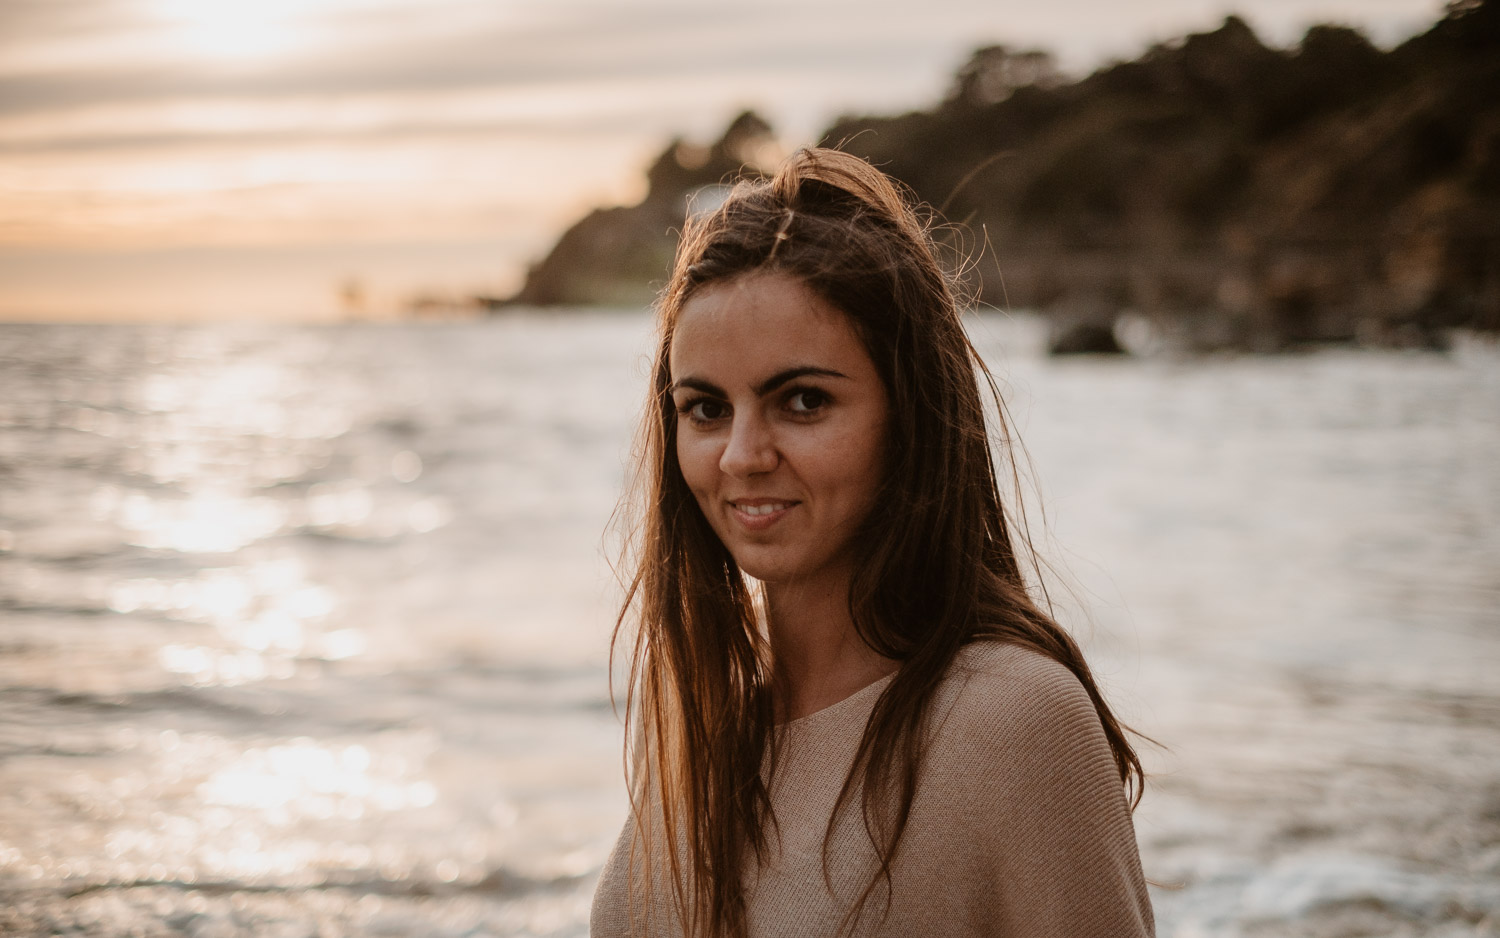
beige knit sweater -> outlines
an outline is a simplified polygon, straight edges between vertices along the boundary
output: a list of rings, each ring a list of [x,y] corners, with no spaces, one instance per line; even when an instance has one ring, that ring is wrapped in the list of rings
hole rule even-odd
[[[935,698],[934,733],[908,825],[894,865],[888,916],[882,888],[870,901],[855,933],[886,936],[1004,936],[1008,938],[1130,938],[1153,935],[1153,921],[1125,794],[1094,707],[1078,680],[1062,666],[1036,653],[1013,646],[981,641],[963,649]],[[890,681],[888,677],[823,710],[785,725],[784,754],[770,793],[780,833],[767,866],[747,872],[748,923],[751,936],[832,938],[873,871],[875,854],[860,815],[858,798],[842,812],[829,845],[828,869],[833,891],[824,880],[822,851],[826,825],[874,703]],[[655,901],[647,902],[642,862],[631,863],[636,820],[629,820],[599,879],[591,915],[591,938],[682,935],[661,870],[651,877]]]

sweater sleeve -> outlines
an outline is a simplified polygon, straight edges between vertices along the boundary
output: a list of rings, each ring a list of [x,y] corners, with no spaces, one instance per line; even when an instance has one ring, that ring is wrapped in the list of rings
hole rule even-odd
[[[1079,681],[1065,667],[1040,655],[1011,646],[978,652],[980,667],[970,670],[939,733],[947,767],[945,785],[961,795],[948,806],[967,841],[956,850],[968,859],[966,874],[979,898],[971,910],[978,934],[1038,938],[1134,938],[1153,935],[1153,919],[1123,785],[1095,708]]]

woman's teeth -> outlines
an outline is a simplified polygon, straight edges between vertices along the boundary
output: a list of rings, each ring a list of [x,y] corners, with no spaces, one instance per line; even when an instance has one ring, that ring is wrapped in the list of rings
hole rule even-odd
[[[757,516],[766,515],[789,507],[788,503],[772,503],[774,504],[752,505],[736,505],[736,508],[748,515]]]

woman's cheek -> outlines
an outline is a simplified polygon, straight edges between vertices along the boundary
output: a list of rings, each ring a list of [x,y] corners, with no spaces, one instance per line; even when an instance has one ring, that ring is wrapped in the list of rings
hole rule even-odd
[[[680,427],[677,448],[678,461],[684,480],[692,491],[701,497],[702,488],[711,481],[718,461],[717,452],[721,447],[716,446],[712,439],[706,439],[703,434],[696,433],[690,427]]]

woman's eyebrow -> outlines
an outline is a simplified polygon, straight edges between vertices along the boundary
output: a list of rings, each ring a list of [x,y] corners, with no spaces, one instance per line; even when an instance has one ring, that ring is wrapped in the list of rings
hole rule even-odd
[[[728,396],[722,389],[708,381],[692,377],[686,377],[671,384],[668,389],[669,394],[683,388],[689,388],[719,397],[724,398]]]
[[[795,366],[783,370],[773,375],[753,388],[754,393],[758,396],[764,396],[779,387],[798,378],[812,376],[847,379],[847,375],[836,370],[815,366]],[[689,376],[675,382],[668,388],[669,394],[683,388],[689,388],[726,399],[729,395],[721,388],[706,380]]]
[[[801,377],[814,376],[845,379],[849,376],[835,370],[816,366],[794,366],[777,373],[759,384],[753,389],[758,396],[764,396],[782,385]]]

